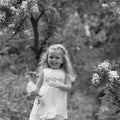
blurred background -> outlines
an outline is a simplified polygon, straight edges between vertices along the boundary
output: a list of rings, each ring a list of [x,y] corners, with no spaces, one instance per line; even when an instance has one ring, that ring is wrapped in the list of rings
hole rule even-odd
[[[120,69],[120,10],[120,4],[119,0],[1,0],[0,3],[0,120],[28,120],[29,116],[33,103],[34,99],[30,100],[26,100],[26,87],[28,80],[25,76],[26,71],[35,71],[37,68],[39,60],[42,54],[46,50],[48,46],[58,43],[65,45],[69,52],[73,66],[77,75],[77,80],[73,83],[73,87],[68,96],[68,110],[69,120],[115,120],[120,119],[115,117],[111,114],[107,114],[107,108],[102,105],[100,98],[103,94],[102,91],[102,87],[94,87],[91,83],[91,77],[93,73],[93,66],[97,65],[101,61],[108,59],[117,65],[116,69],[119,71]],[[119,116],[119,110],[114,114]]]

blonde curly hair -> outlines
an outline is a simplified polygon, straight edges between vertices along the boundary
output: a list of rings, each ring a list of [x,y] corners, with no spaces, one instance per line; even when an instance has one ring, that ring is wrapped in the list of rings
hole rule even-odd
[[[62,68],[65,72],[67,77],[69,77],[69,79],[71,82],[75,81],[76,77],[76,75],[73,69],[70,59],[68,52],[64,46],[60,44],[54,44],[56,45],[51,45],[42,56],[39,63],[38,71],[39,75],[43,70],[45,68],[49,68],[48,61],[47,62],[48,58],[48,55],[50,50],[59,50],[61,53],[63,57],[63,63],[61,67],[61,70]]]

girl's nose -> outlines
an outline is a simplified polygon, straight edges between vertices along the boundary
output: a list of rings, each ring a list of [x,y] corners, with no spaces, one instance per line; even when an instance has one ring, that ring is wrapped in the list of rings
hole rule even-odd
[[[54,59],[53,57],[52,61],[56,61],[55,57]]]

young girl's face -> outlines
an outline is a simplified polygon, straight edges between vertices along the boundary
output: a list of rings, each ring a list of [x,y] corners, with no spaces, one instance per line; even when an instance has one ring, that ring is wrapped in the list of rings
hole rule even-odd
[[[55,69],[59,69],[61,65],[63,62],[63,57],[60,51],[58,50],[50,50],[48,54],[48,66],[49,64],[50,68]]]

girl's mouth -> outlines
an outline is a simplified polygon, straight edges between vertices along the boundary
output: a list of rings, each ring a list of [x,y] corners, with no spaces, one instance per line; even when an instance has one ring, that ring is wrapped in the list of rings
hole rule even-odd
[[[50,63],[55,66],[56,65],[58,64],[56,63]]]

